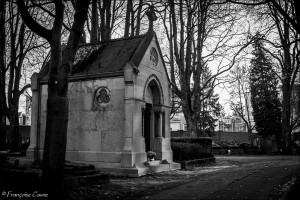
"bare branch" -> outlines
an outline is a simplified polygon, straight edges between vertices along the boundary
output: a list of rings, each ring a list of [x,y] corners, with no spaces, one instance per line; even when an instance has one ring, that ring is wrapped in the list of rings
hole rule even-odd
[[[38,35],[44,38],[49,41],[51,40],[51,31],[45,28],[40,25],[32,18],[27,9],[25,5],[24,1],[17,1],[18,8],[23,20],[30,29]]]

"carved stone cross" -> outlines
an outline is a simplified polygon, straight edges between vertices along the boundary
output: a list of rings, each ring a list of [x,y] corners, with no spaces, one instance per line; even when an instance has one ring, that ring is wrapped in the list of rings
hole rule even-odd
[[[150,5],[148,10],[146,12],[147,18],[148,16],[149,23],[149,27],[148,31],[153,31],[153,21],[156,21],[157,19],[157,17],[154,10],[154,5]]]

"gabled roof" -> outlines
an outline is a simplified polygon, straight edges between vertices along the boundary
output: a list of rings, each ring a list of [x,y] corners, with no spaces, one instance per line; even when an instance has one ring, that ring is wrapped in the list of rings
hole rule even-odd
[[[78,77],[86,78],[92,76],[114,76],[115,74],[119,74],[123,75],[124,66],[129,61],[138,67],[146,51],[152,40],[155,36],[155,32],[150,31],[145,34],[133,37],[119,39],[115,39],[103,42],[86,44],[81,45],[78,49],[76,54],[72,72],[71,73],[71,77]],[[49,61],[40,71],[39,76],[43,82],[48,80]]]
[[[85,44],[79,48],[76,54],[73,70],[71,76],[93,75],[97,74],[119,72],[123,71],[125,64],[129,61],[138,66],[154,35],[154,32],[146,33],[148,34],[128,38],[118,39],[111,40],[95,44]]]

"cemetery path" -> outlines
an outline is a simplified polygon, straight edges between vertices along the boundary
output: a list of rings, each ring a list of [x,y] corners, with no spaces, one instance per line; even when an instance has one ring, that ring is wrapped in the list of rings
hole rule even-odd
[[[269,199],[270,193],[274,194],[277,200],[291,187],[288,185],[299,186],[299,179],[292,179],[297,176],[300,177],[300,158],[295,156],[216,156],[216,162],[190,169],[167,171],[148,175],[137,178],[111,176],[109,183],[103,184],[97,183],[73,188],[68,191],[69,194],[68,199],[81,200],[90,199],[88,200],[98,199],[157,199]],[[10,179],[3,172],[0,167],[0,190],[2,195],[0,199],[9,191],[16,193],[20,191],[28,194],[38,190],[38,185],[32,184],[33,177],[26,178],[17,173]],[[293,195],[300,197],[300,190]],[[283,199],[293,199],[288,197]],[[298,184],[291,184],[296,182]]]
[[[200,176],[197,180],[156,194],[150,197],[145,197],[145,199],[269,199],[270,195],[274,196],[282,194],[289,189],[288,185],[296,179],[292,178],[300,175],[300,161],[298,156],[246,156],[248,157],[240,156],[220,156],[215,159],[223,160],[238,161],[244,163],[239,167],[226,169],[213,173],[207,174]]]

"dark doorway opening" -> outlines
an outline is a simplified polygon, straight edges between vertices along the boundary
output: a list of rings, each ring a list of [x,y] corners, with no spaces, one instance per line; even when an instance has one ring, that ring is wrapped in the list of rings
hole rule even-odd
[[[150,122],[151,114],[152,104],[146,103],[146,106],[144,116],[144,131],[145,145],[145,149],[147,151],[145,152],[150,151]]]

